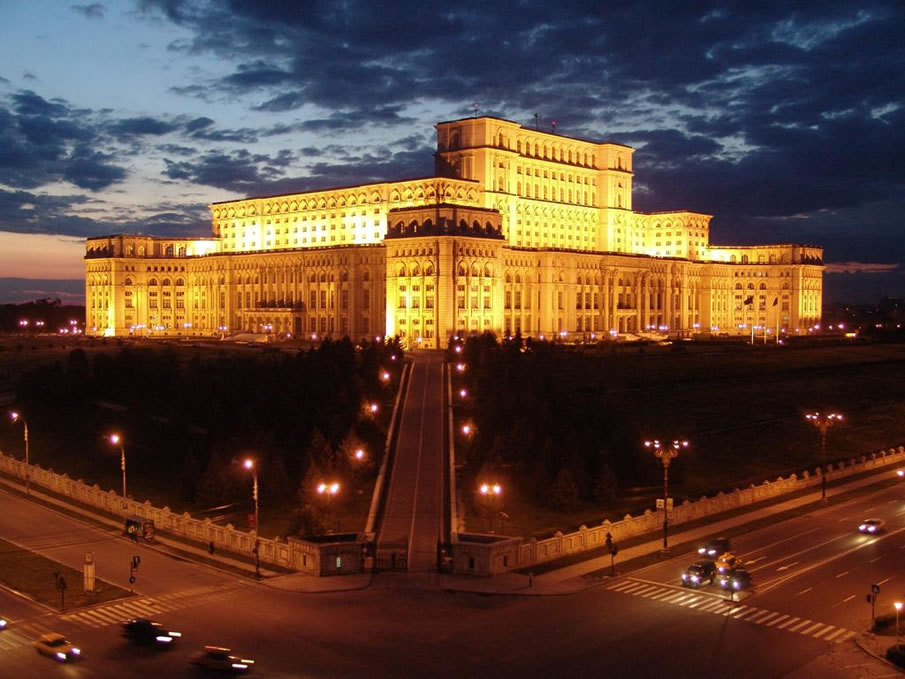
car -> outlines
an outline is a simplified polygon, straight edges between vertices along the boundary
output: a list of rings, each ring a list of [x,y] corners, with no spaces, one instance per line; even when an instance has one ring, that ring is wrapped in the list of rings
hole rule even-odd
[[[121,635],[139,644],[154,645],[161,647],[169,647],[182,636],[180,632],[173,631],[158,622],[143,618],[134,618],[121,623]]]
[[[46,633],[33,643],[33,645],[38,653],[55,659],[61,662],[66,662],[73,661],[81,657],[81,650],[75,646],[61,634],[57,633]]]
[[[881,532],[885,523],[882,519],[876,518],[867,518],[858,527],[859,532],[866,534],[876,534]]]
[[[681,577],[683,586],[697,588],[706,584],[712,584],[716,576],[716,566],[714,562],[710,560],[699,560],[688,567]]]
[[[730,552],[726,552],[718,557],[715,562],[717,569],[720,574],[732,572],[741,567],[742,563],[742,560]]]
[[[731,551],[729,538],[719,537],[708,541],[697,550],[700,555],[704,557],[715,557],[718,555]]]
[[[753,583],[753,578],[749,571],[742,569],[738,569],[732,572],[728,572],[724,573],[719,576],[719,586],[724,589],[735,591],[742,591],[750,589]]]
[[[249,672],[254,664],[254,660],[232,655],[231,649],[217,646],[206,646],[201,650],[191,655],[189,661],[190,663],[207,669],[237,674]]]

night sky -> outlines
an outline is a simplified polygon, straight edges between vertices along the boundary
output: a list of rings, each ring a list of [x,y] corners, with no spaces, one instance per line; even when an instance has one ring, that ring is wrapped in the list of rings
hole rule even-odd
[[[142,0],[76,4],[54,0],[1,0],[0,22],[0,278],[75,279],[82,276],[83,237],[125,232],[201,236],[210,234],[207,202],[427,175],[433,170],[434,123],[480,113],[533,125],[536,112],[543,128],[567,135],[635,146],[635,210],[687,209],[712,214],[711,241],[716,244],[807,243],[825,247],[825,301],[871,302],[884,295],[905,296],[905,13],[902,2],[763,1],[714,4],[686,1],[622,3],[581,2],[269,1]],[[0,280],[0,302],[19,299],[10,281]],[[25,299],[55,288],[32,281]]]

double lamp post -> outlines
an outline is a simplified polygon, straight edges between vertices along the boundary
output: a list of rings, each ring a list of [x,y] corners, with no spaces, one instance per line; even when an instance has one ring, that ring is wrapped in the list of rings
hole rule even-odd
[[[663,479],[664,486],[663,497],[663,546],[661,550],[662,553],[668,553],[668,521],[670,505],[668,491],[668,473],[669,467],[673,459],[679,455],[679,451],[683,448],[687,448],[689,444],[687,440],[674,440],[670,442],[662,442],[656,439],[644,441],[644,446],[649,449],[653,449],[655,457],[661,460],[664,474]]]

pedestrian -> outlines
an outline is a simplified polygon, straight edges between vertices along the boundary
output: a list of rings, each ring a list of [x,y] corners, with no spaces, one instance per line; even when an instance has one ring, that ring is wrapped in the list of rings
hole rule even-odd
[[[209,553],[210,555],[214,555],[215,550],[215,546],[213,541],[211,541],[210,540],[208,550],[209,548]]]

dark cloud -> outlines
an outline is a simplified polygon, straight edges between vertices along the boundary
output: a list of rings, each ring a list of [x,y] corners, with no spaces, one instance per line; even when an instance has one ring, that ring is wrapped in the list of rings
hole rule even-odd
[[[148,135],[153,136],[159,136],[167,134],[181,128],[178,124],[168,121],[150,117],[135,117],[122,119],[117,121],[110,126],[110,130],[112,134],[120,138]]]
[[[86,5],[77,5],[75,4],[70,6],[71,10],[89,19],[103,19],[107,9],[103,4],[95,3]]]

